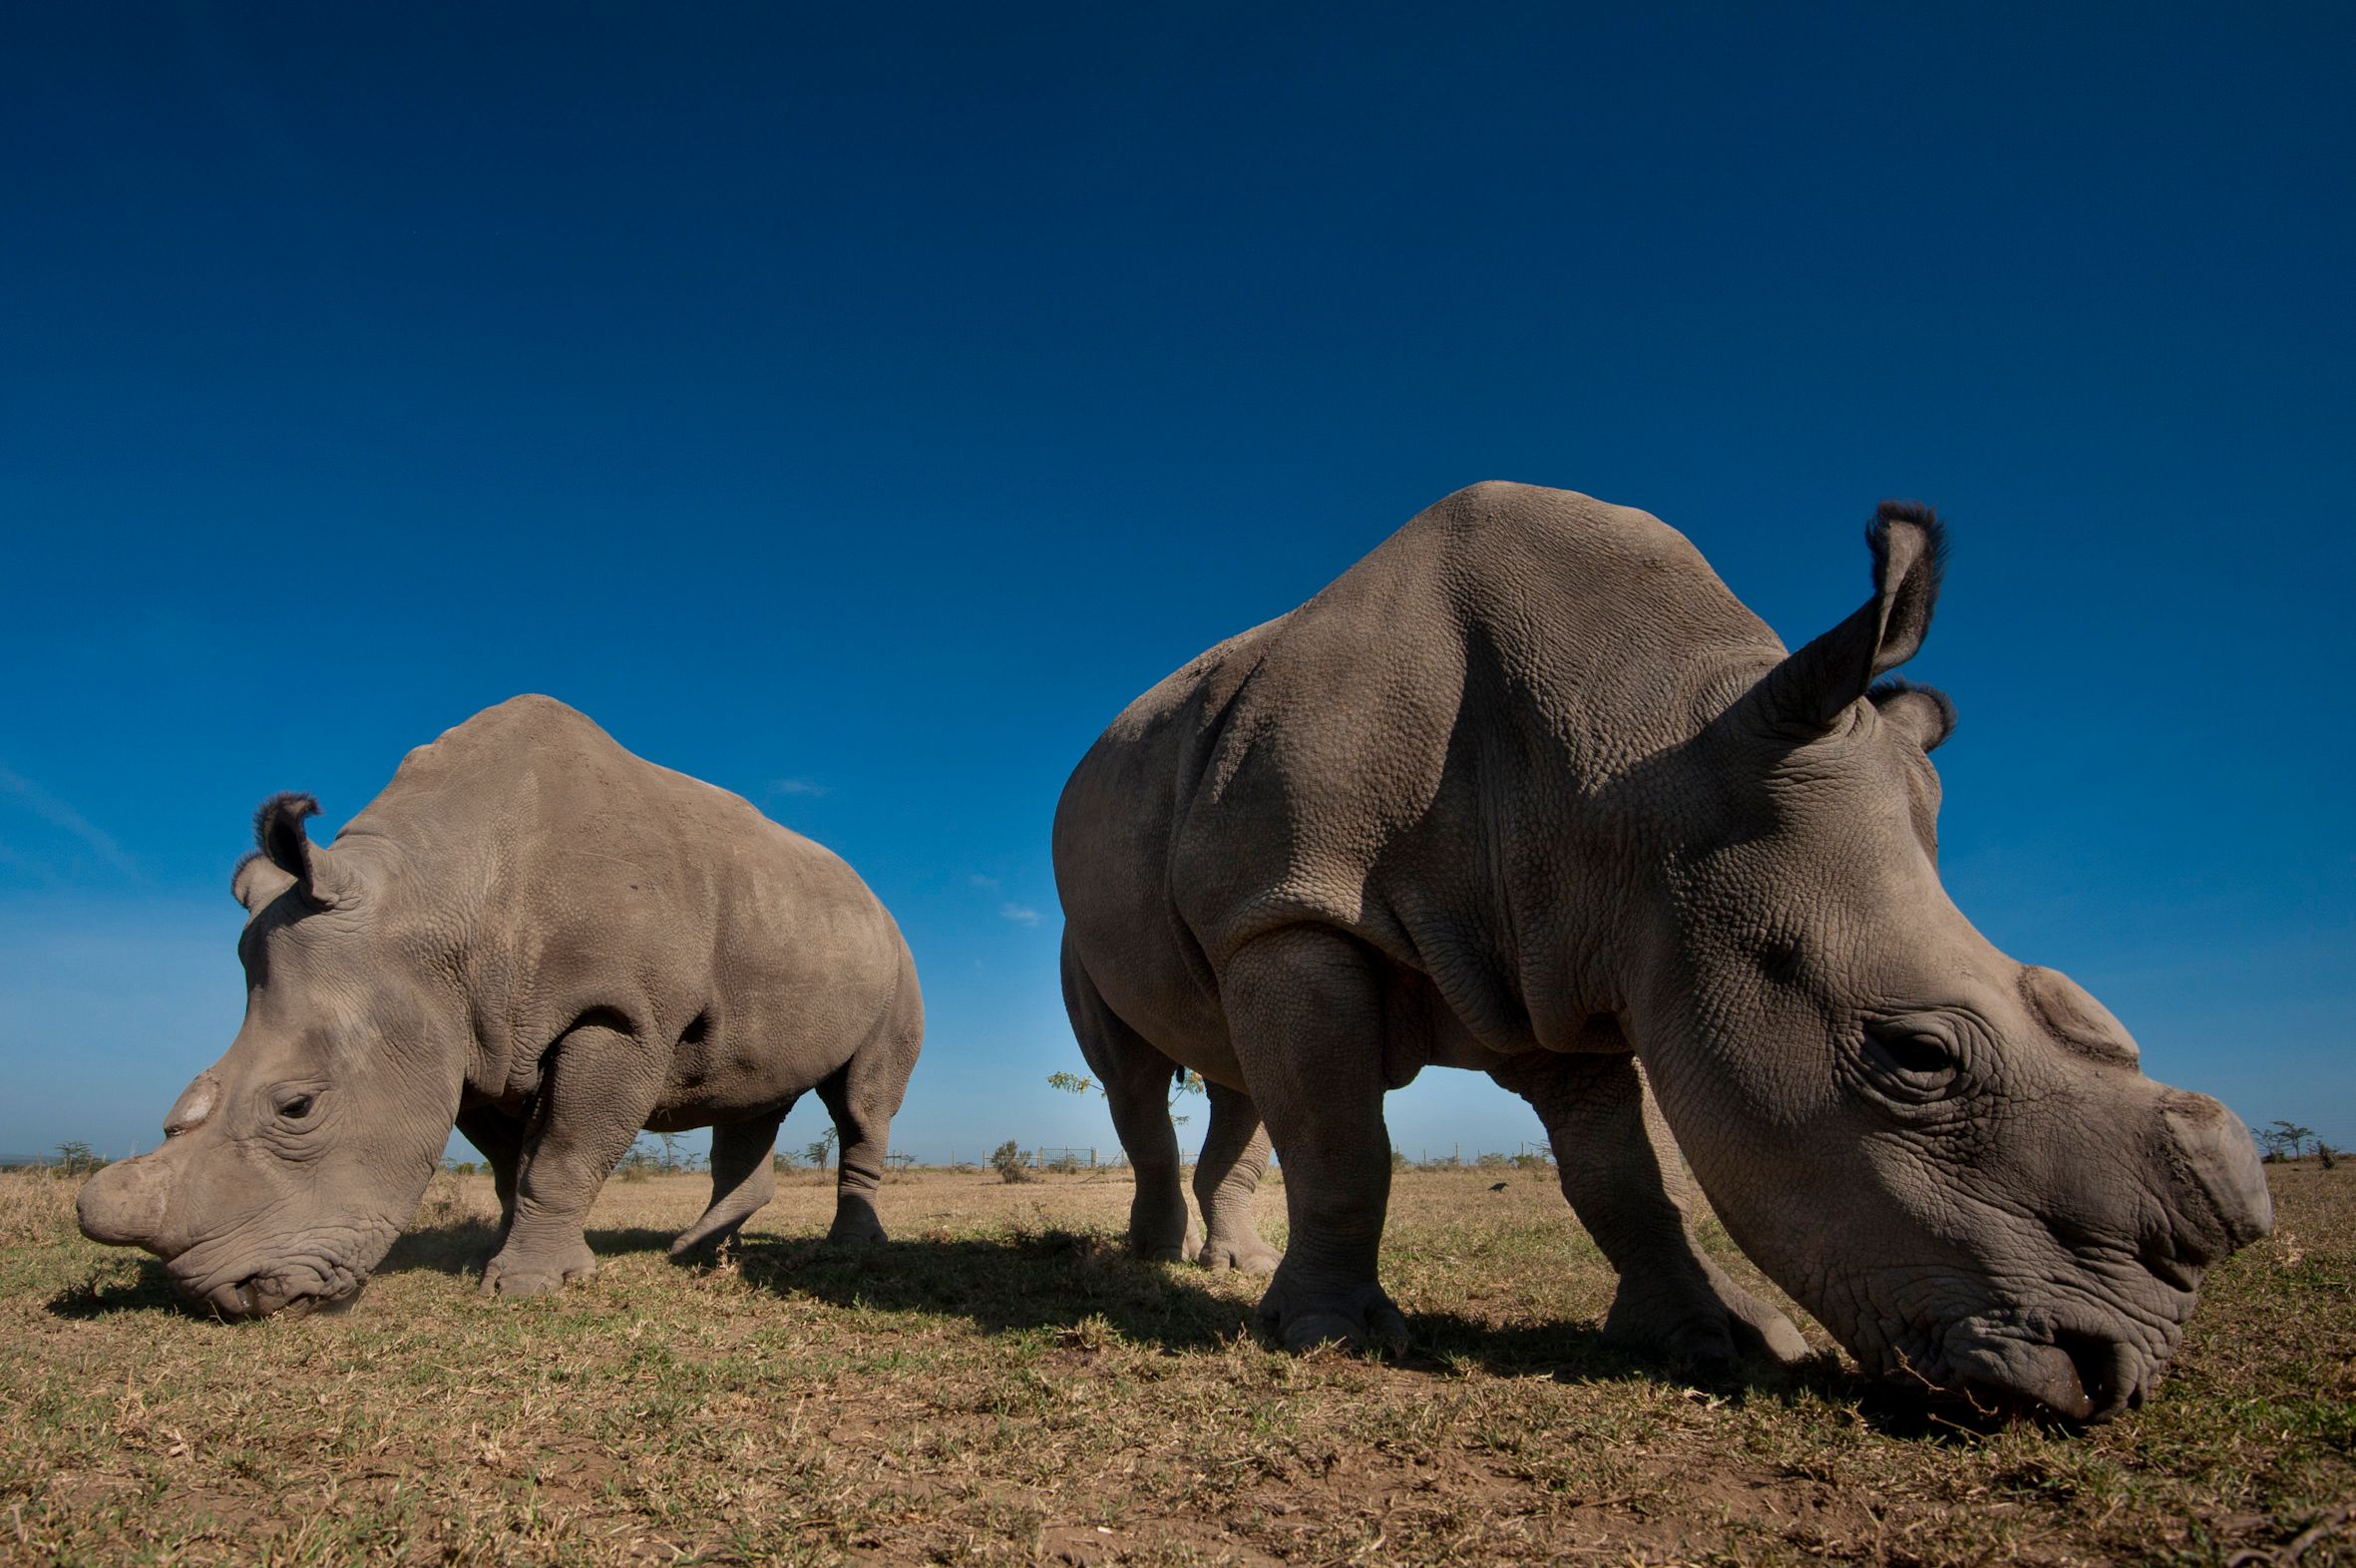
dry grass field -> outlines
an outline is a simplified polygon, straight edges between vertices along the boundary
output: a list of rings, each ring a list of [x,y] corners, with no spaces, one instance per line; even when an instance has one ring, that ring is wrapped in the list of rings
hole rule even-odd
[[[150,1262],[80,1240],[65,1181],[0,1177],[0,1559],[31,1562],[1407,1562],[1716,1561],[2356,1563],[2356,1169],[2275,1168],[2280,1234],[2217,1272],[2168,1388],[2145,1411],[2086,1433],[2001,1421],[1860,1382],[1833,1358],[1780,1386],[1697,1386],[1597,1343],[1612,1278],[1543,1172],[1409,1172],[1396,1183],[1387,1275],[1416,1335],[1404,1359],[1274,1355],[1249,1332],[1256,1282],[1128,1261],[1116,1247],[1129,1190],[1117,1173],[1005,1186],[988,1173],[913,1173],[886,1188],[889,1247],[839,1252],[821,1244],[832,1192],[816,1175],[790,1177],[733,1258],[695,1270],[668,1265],[660,1244],[701,1207],[700,1179],[609,1183],[592,1224],[599,1280],[544,1302],[486,1302],[473,1292],[492,1205],[486,1178],[439,1176],[413,1228],[350,1314],[231,1327],[181,1313]],[[1281,1193],[1267,1190],[1262,1224],[1281,1236]]]

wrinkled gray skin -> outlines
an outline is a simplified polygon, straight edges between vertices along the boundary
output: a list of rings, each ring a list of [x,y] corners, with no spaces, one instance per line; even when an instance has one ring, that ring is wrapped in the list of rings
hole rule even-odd
[[[1692,1242],[1668,1137],[1648,1134],[1646,1080],[1712,1206],[1742,1248],[1871,1370],[2092,1419],[2141,1401],[2174,1352],[2205,1268],[2270,1229],[2270,1203],[2245,1129],[2220,1103],[2146,1079],[2125,1028],[2067,978],[1998,953],[1946,899],[1934,865],[1939,782],[1927,755],[1953,725],[1945,697],[1878,678],[1917,650],[1937,593],[1939,527],[1922,508],[1884,506],[1870,531],[1875,589],[1854,615],[1789,656],[1679,535],[1650,516],[1566,492],[1490,483],[1442,499],[1301,608],[1212,648],[1129,706],[1074,771],[1054,823],[1068,1008],[1139,1176],[1131,1242],[1150,1256],[1194,1252],[1163,1092],[1180,1063],[1211,1083],[1211,1122],[1196,1178],[1207,1263],[1274,1271],[1262,1319],[1287,1344],[1400,1342],[1405,1324],[1375,1278],[1390,1171],[1381,1097],[1430,1063],[1480,1069],[1533,1102],[1556,1150],[1564,1193],[1622,1277],[1606,1334],[1693,1364],[1804,1355],[1790,1323],[1732,1284]],[[1284,1164],[1291,1243],[1281,1262],[1252,1227],[1251,1201],[1272,1137]]]
[[[231,1319],[349,1302],[414,1212],[454,1123],[489,1159],[503,1207],[500,1244],[482,1279],[485,1292],[536,1296],[595,1272],[583,1223],[605,1178],[640,1131],[713,1126],[711,1206],[671,1247],[674,1256],[722,1241],[771,1196],[774,1133],[797,1097],[815,1087],[841,1133],[836,1240],[881,1240],[874,1204],[894,1115],[922,1041],[922,1003],[911,957],[891,917],[845,863],[726,792],[632,756],[584,715],[547,697],[522,696],[486,711],[408,755],[389,786],[324,849],[304,837],[309,797],[277,796],[256,817],[261,852],[238,867],[234,892],[250,914],[238,947],[249,984],[246,1018],[230,1049],[179,1098],[158,1151],[106,1168],[82,1189],[79,1220],[87,1236],[154,1251],[190,1300]]]

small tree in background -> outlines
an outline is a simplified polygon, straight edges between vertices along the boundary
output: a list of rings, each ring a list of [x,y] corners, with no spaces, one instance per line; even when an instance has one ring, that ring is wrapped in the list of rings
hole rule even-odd
[[[87,1176],[104,1167],[109,1162],[96,1154],[87,1142],[76,1140],[58,1144],[56,1167],[60,1174],[70,1177]]]
[[[822,1171],[827,1168],[830,1155],[835,1146],[838,1136],[837,1128],[828,1127],[820,1137],[805,1147],[804,1154],[813,1169]]]
[[[2283,1120],[2276,1120],[2273,1124],[2276,1135],[2286,1147],[2288,1158],[2295,1159],[2300,1157],[2307,1142],[2316,1137],[2313,1129]]]
[[[1031,1178],[1027,1165],[1027,1156],[1015,1140],[1009,1139],[992,1152],[990,1163],[1006,1184],[1028,1182]]]
[[[774,1171],[780,1174],[790,1173],[797,1169],[795,1158],[792,1152],[782,1148],[778,1148],[773,1151],[772,1165]]]

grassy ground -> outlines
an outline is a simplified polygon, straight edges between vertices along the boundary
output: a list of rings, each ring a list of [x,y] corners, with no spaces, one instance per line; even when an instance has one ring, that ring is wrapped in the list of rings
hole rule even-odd
[[[2218,1271],[2167,1389],[2145,1411],[2081,1435],[2030,1424],[1973,1427],[1964,1411],[1885,1393],[1825,1364],[1782,1387],[1696,1387],[1598,1345],[1611,1275],[1540,1173],[1410,1173],[1398,1179],[1386,1275],[1417,1336],[1404,1361],[1271,1354],[1248,1331],[1257,1283],[1125,1260],[1115,1246],[1129,1191],[1117,1174],[1005,1186],[986,1173],[916,1173],[886,1188],[887,1248],[840,1253],[821,1244],[832,1193],[817,1177],[791,1177],[731,1261],[691,1271],[669,1266],[658,1247],[701,1208],[702,1183],[685,1177],[610,1184],[593,1220],[600,1279],[539,1303],[486,1302],[472,1292],[492,1206],[486,1178],[439,1177],[414,1228],[351,1314],[232,1328],[178,1312],[152,1263],[78,1239],[68,1183],[41,1176],[0,1177],[0,1559],[31,1561],[633,1561],[1503,1562],[1585,1560],[2356,1562],[2356,1169],[2274,1168],[2281,1233]],[[1281,1193],[1262,1195],[1263,1224],[1281,1236]]]

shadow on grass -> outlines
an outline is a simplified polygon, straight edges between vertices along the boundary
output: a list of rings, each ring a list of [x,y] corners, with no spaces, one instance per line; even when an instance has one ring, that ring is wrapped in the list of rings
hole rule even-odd
[[[1050,1228],[978,1237],[928,1238],[846,1248],[815,1238],[755,1238],[738,1244],[733,1259],[743,1281],[781,1296],[807,1298],[850,1309],[962,1316],[986,1335],[1068,1328],[1099,1319],[1128,1340],[1174,1351],[1211,1350],[1251,1331],[1252,1305],[1216,1296],[1167,1267],[1134,1259],[1119,1243],[1102,1236]]]
[[[162,1262],[145,1257],[135,1264],[135,1278],[127,1284],[107,1284],[99,1274],[61,1291],[49,1299],[45,1309],[54,1316],[71,1320],[92,1320],[130,1311],[189,1310],[174,1289]]]
[[[435,1272],[457,1277],[479,1276],[498,1245],[499,1231],[495,1221],[472,1217],[458,1221],[413,1229],[401,1234],[373,1273],[377,1276],[400,1273]]]
[[[2057,1418],[1993,1409],[1931,1385],[1872,1378],[1825,1352],[1789,1370],[1764,1364],[1702,1372],[1611,1342],[1593,1325],[1559,1321],[1498,1327],[1447,1313],[1409,1314],[1411,1348],[1397,1365],[1436,1371],[1472,1366],[1497,1376],[1548,1376],[1566,1384],[1646,1378],[1688,1390],[1701,1401],[1738,1408],[1763,1400],[1788,1409],[1810,1399],[1852,1410],[1858,1422],[1880,1435],[1945,1444],[1971,1444],[2026,1419],[2049,1431],[2072,1429]]]

